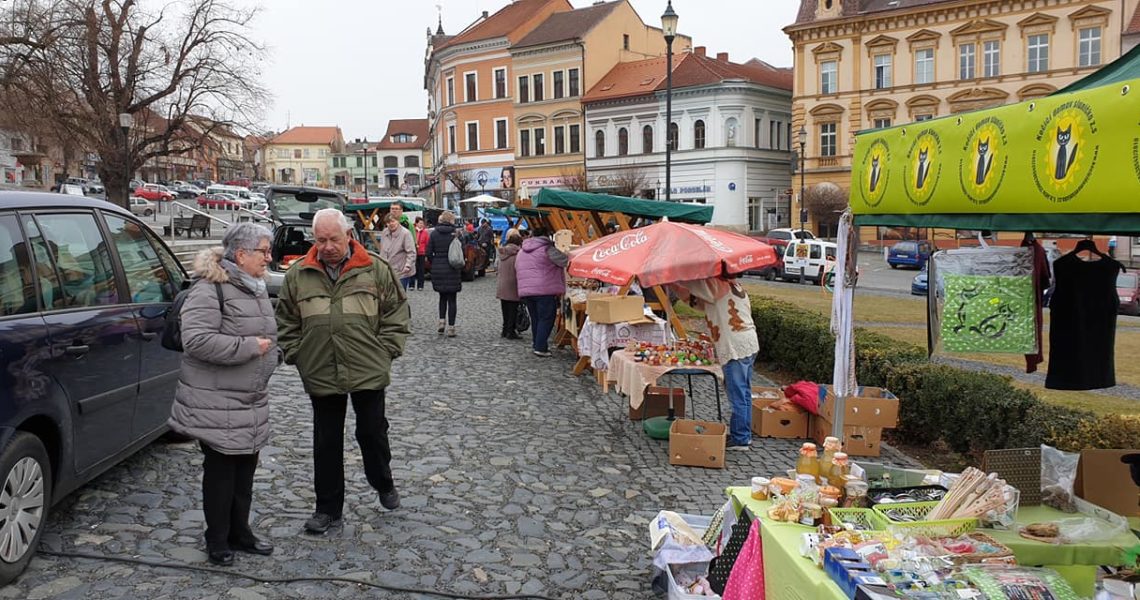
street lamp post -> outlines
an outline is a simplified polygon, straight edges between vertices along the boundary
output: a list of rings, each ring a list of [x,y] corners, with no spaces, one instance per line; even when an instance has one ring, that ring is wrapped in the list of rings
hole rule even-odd
[[[806,126],[802,125],[798,133],[799,141],[800,157],[801,192],[800,195],[800,225],[801,237],[804,232],[807,218],[807,211],[804,203],[806,187],[805,182],[806,149],[807,133]],[[804,284],[804,272],[806,267],[801,266],[800,278],[799,280],[800,284]]]
[[[126,178],[124,185],[127,195],[125,207],[130,209],[130,197],[131,193],[130,186],[131,173],[130,162],[130,149],[129,132],[134,122],[132,113],[123,112],[118,115],[119,126],[123,135],[124,143],[124,167]]]
[[[667,45],[667,82],[666,105],[666,126],[665,130],[666,148],[665,179],[665,201],[671,201],[671,159],[672,147],[670,134],[672,122],[672,60],[673,54],[672,45],[675,38],[678,21],[678,16],[674,11],[669,0],[666,10],[661,18],[663,34]]]
[[[368,161],[369,163],[367,139],[364,138],[362,149],[363,154],[364,172],[364,200],[367,204],[369,195],[368,190]]]

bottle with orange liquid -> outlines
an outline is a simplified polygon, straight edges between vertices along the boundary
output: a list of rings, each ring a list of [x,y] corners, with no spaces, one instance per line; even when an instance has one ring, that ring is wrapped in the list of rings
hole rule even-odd
[[[820,464],[818,458],[816,445],[812,443],[804,443],[800,450],[800,455],[796,464],[796,472],[800,475],[810,475],[814,477],[817,484],[820,482]]]
[[[841,444],[838,438],[831,436],[825,438],[823,446],[823,455],[820,461],[820,479],[832,480],[833,459],[834,455],[841,450]],[[837,485],[833,481],[831,485]]]

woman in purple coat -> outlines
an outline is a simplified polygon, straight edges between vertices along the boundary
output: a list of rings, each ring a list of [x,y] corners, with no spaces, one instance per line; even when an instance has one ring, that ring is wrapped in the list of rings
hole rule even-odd
[[[549,338],[553,330],[559,301],[565,292],[565,268],[568,263],[568,256],[557,249],[549,237],[549,232],[542,228],[535,228],[532,236],[523,242],[515,264],[519,296],[526,306],[532,320],[532,349],[535,356],[550,357]]]

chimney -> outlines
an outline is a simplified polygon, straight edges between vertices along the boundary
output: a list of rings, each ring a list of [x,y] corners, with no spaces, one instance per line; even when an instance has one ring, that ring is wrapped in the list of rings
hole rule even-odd
[[[729,62],[729,56],[727,52],[722,52],[717,54],[716,59],[719,62],[723,62],[725,63]]]
[[[487,19],[489,16],[489,11],[485,10],[483,11],[482,12],[482,17],[483,19]]]
[[[706,52],[707,50],[705,46],[696,46],[694,49],[694,54],[702,57],[706,56]]]

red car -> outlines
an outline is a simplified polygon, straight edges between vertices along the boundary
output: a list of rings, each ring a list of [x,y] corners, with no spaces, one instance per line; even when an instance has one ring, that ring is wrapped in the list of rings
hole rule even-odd
[[[145,184],[134,190],[133,195],[152,201],[170,201],[175,199],[175,195],[163,186],[155,184]]]
[[[200,208],[235,210],[241,206],[237,199],[229,194],[219,193],[205,194],[197,198],[197,203]]]

